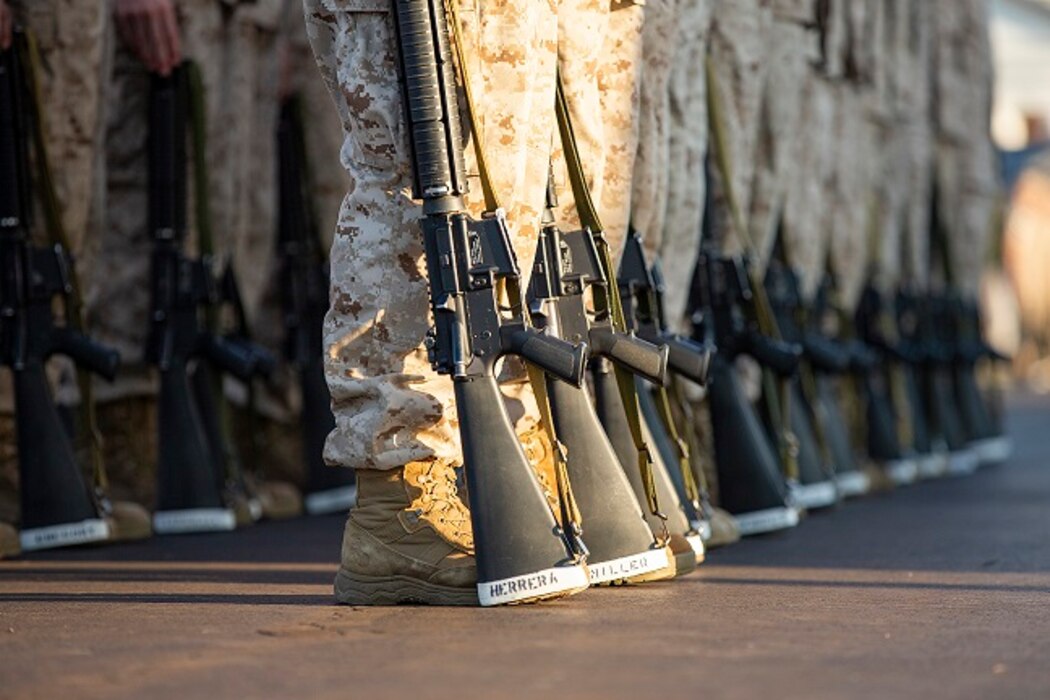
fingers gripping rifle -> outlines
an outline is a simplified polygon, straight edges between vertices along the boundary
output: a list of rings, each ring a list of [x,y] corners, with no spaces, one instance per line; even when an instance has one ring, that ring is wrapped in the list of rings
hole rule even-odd
[[[27,80],[26,61],[30,48],[27,35],[18,32],[13,46],[0,54],[0,280],[0,361],[12,369],[14,380],[22,512],[22,547],[28,550],[107,539],[108,527],[100,517],[99,507],[82,478],[68,433],[52,399],[44,365],[51,355],[62,354],[94,373],[112,380],[119,364],[119,354],[80,333],[74,324],[56,325],[52,306],[57,296],[68,300],[74,290],[70,257],[59,243],[47,249],[32,245],[33,180],[28,144],[37,142],[37,171],[46,177],[47,165],[34,126],[40,127]]]
[[[516,355],[558,378],[577,386],[581,385],[587,353],[586,345],[575,346],[530,327],[522,311],[520,277],[503,210],[490,210],[478,221],[470,217],[463,204],[466,181],[448,21],[442,0],[393,0],[408,128],[412,148],[414,196],[423,200],[422,232],[434,325],[426,340],[433,369],[453,378],[468,487],[478,568],[478,597],[484,606],[524,600],[544,591],[558,591],[587,585],[570,534],[558,528],[510,422],[495,378],[496,361],[507,355]],[[475,130],[475,143],[482,166],[482,153]],[[486,201],[491,205],[495,198],[487,191]]]

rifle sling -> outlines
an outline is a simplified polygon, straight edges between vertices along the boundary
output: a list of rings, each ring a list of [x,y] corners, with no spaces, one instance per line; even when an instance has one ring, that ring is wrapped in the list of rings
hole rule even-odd
[[[553,421],[545,371],[528,362],[524,362],[528,378],[539,409],[541,426],[552,448],[560,512],[554,514],[569,535],[577,553],[582,553],[581,524],[582,518],[568,478],[566,449],[558,438]],[[459,77],[463,88],[466,105],[466,116],[470,129],[486,210],[493,213],[500,208],[500,203],[492,182],[491,172],[488,166],[482,141],[482,133],[478,120],[462,33],[462,26],[455,2],[446,2],[446,8],[449,16],[454,56],[459,66]],[[530,325],[530,317],[524,304],[522,291],[519,284],[506,285],[503,290],[516,312],[526,325]]]
[[[744,221],[732,184],[732,169],[729,158],[725,122],[720,93],[718,77],[711,56],[706,56],[705,61],[705,73],[708,86],[707,98],[711,136],[716,167],[721,175],[723,188],[735,229],[745,250],[750,254],[756,254],[756,249]],[[798,473],[797,456],[797,441],[790,428],[787,379],[773,377],[770,369],[762,368],[765,401],[773,424],[778,426],[778,436],[779,450],[787,478],[797,480]],[[755,319],[762,333],[773,339],[782,338],[763,286],[748,265],[747,274],[752,291],[755,310]]]
[[[603,227],[589,191],[562,84],[559,75],[556,90],[556,116],[571,187],[582,226],[594,232],[599,261],[607,281],[611,320],[615,331],[626,332],[626,322],[609,244],[603,233]],[[654,478],[652,453],[644,437],[634,375],[614,363],[613,370],[633,442],[637,452],[637,461],[647,498],[649,511],[665,523],[667,517],[660,509]],[[660,540],[665,542],[668,536],[665,524]]]

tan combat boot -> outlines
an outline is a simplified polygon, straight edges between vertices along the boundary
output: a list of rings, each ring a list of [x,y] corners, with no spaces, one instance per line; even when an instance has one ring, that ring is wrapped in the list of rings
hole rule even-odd
[[[390,605],[404,603],[443,605],[478,605],[476,564],[473,555],[473,539],[469,512],[457,495],[454,468],[440,461],[414,462],[395,470],[357,469],[357,504],[350,512],[344,531],[341,566],[335,581],[335,596],[339,602],[352,605]]]
[[[564,527],[561,516],[560,502],[554,456],[554,452],[546,432],[539,424],[523,432],[519,437],[526,457],[532,466],[543,493],[558,523]]]
[[[680,577],[692,572],[696,569],[698,564],[696,551],[684,536],[677,534],[671,534],[668,544],[674,559],[674,564],[675,568],[674,577]]]
[[[712,507],[710,514],[711,537],[706,544],[710,548],[725,546],[739,541],[741,536],[739,528],[734,518],[722,508]]]
[[[11,524],[0,522],[0,560],[14,557],[21,554],[20,540],[18,532]]]
[[[283,520],[293,518],[303,514],[303,501],[301,493],[297,487],[287,481],[263,479],[246,473],[245,477],[250,492],[254,494],[262,510],[262,517],[272,520]]]
[[[105,515],[106,520],[110,527],[110,541],[131,541],[149,538],[152,534],[152,520],[148,511],[138,504],[128,501],[112,501],[109,506],[109,510]]]
[[[883,468],[871,460],[866,460],[866,463],[862,466],[862,470],[868,475],[870,484],[869,493],[885,493],[890,492],[896,489],[896,485]]]

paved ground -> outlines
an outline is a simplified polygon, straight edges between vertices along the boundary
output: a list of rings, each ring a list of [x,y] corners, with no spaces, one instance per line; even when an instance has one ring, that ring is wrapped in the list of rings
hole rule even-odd
[[[811,517],[792,533],[751,541],[713,554],[701,573],[679,582],[636,589],[594,590],[563,603],[511,609],[465,610],[412,608],[354,609],[332,606],[329,592],[341,529],[340,517],[265,525],[226,536],[176,538],[134,545],[38,555],[30,560],[0,563],[0,698],[379,697],[746,698],[1050,698],[1050,463],[1050,403],[1020,396],[1011,403],[1011,429],[1018,443],[1012,464],[967,479],[929,483]]]

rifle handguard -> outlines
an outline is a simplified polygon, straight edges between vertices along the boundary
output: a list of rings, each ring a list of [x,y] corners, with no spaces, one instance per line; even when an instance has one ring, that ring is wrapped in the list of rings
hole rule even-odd
[[[592,355],[606,357],[630,372],[660,386],[668,386],[669,348],[665,345],[656,345],[633,335],[616,332],[609,328],[602,327],[590,329],[589,337]]]
[[[768,368],[778,375],[784,377],[790,376],[795,373],[803,353],[803,348],[799,344],[773,339],[756,332],[749,332],[746,337],[743,350],[760,364]]]
[[[665,334],[659,339],[669,348],[669,362],[671,370],[675,373],[700,385],[706,385],[708,376],[711,359],[713,353],[710,346],[699,343],[683,336],[672,334]]]
[[[530,327],[526,327],[505,333],[507,354],[516,355],[541,368],[551,375],[576,387],[582,386],[589,353],[586,343],[575,345]]]
[[[208,335],[203,345],[203,353],[210,363],[222,371],[233,375],[243,381],[249,381],[258,372],[257,357],[253,352],[252,348],[243,343],[229,340],[230,339]]]
[[[808,331],[803,334],[802,343],[806,357],[812,365],[815,370],[828,374],[837,374],[847,371],[850,366],[850,356],[848,350],[839,343],[814,331]]]
[[[847,343],[846,348],[849,355],[849,364],[850,370],[856,373],[865,373],[873,369],[879,362],[879,357],[877,352],[868,345],[862,341],[857,340],[853,340]]]
[[[59,354],[69,357],[77,364],[109,381],[115,378],[121,362],[120,353],[114,349],[97,342],[86,336],[69,328],[60,328],[54,330],[54,350]]]

